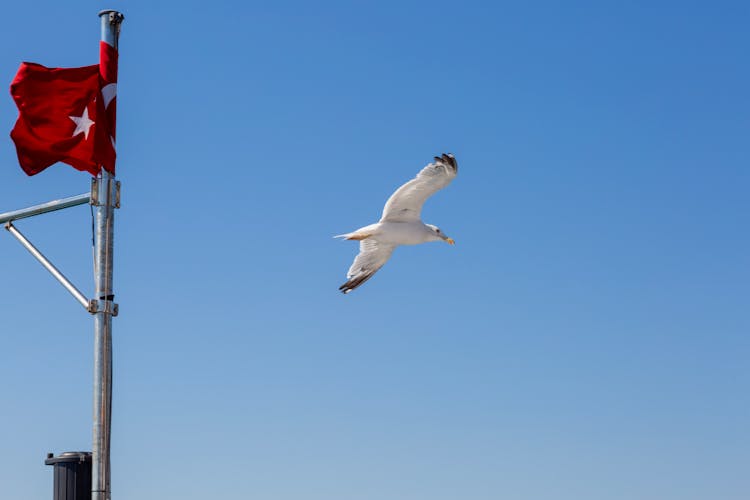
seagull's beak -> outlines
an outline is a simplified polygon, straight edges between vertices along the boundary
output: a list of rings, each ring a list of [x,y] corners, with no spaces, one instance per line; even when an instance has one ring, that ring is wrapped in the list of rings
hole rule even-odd
[[[449,237],[448,239],[447,237],[445,241],[451,245],[454,245],[455,243],[455,241],[451,238]]]

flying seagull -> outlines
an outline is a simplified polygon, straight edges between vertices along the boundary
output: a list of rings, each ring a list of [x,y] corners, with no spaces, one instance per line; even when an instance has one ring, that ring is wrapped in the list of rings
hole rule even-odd
[[[413,245],[431,241],[443,240],[452,245],[455,241],[443,233],[439,227],[421,222],[421,210],[426,199],[449,184],[457,174],[458,167],[454,156],[450,153],[434,158],[434,162],[429,164],[420,171],[417,176],[397,189],[386,202],[380,222],[335,237],[360,241],[360,251],[347,273],[348,281],[339,287],[340,291],[347,294],[368,280],[387,262],[395,248],[400,245]]]

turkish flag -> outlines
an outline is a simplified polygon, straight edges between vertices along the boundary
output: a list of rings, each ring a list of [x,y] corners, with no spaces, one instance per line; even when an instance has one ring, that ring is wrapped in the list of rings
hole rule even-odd
[[[19,110],[19,117],[10,135],[15,143],[20,165],[28,175],[35,175],[56,162],[64,162],[79,170],[88,172],[96,176],[103,167],[114,174],[116,156],[114,147],[117,52],[110,46],[102,41],[100,49],[101,64],[77,68],[49,68],[33,63],[22,63],[11,85],[11,94]]]

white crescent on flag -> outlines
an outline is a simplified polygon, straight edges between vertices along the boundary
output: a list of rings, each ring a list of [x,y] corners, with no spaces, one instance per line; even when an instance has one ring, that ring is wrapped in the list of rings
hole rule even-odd
[[[105,109],[108,107],[112,100],[116,97],[117,91],[117,83],[109,83],[103,87],[101,91],[104,101],[104,105]]]

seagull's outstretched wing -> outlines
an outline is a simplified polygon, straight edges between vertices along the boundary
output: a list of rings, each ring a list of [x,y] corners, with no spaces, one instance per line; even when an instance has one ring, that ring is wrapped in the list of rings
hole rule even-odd
[[[415,221],[420,220],[422,207],[426,199],[449,184],[457,174],[458,166],[453,154],[444,154],[440,157],[435,157],[435,162],[429,164],[421,170],[415,178],[400,187],[387,201],[380,221],[400,222]]]
[[[387,261],[390,257],[395,247],[395,246],[381,243],[371,239],[360,240],[360,252],[356,257],[347,274],[348,281],[339,287],[339,290],[344,293],[348,293],[362,284],[375,274]]]

